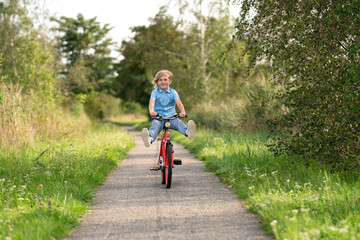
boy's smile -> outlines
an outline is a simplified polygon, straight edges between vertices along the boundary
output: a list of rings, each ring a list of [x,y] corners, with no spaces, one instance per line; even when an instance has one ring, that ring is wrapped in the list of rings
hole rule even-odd
[[[167,75],[164,75],[160,77],[157,83],[158,86],[164,91],[166,91],[171,83],[171,80],[169,79]]]

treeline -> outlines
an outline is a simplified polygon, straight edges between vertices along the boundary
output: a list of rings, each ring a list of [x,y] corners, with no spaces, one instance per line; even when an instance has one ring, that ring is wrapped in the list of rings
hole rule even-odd
[[[213,1],[206,9],[201,0],[191,7],[186,1],[177,1],[177,7],[183,11],[176,20],[167,13],[168,7],[161,7],[158,13],[151,19],[148,26],[133,26],[134,37],[127,41],[123,41],[120,48],[108,35],[112,28],[109,24],[100,24],[95,18],[87,19],[81,14],[74,18],[64,17],[50,19],[55,24],[51,30],[42,24],[44,16],[34,2],[18,0],[13,1],[7,0],[0,3],[1,45],[1,99],[17,99],[12,101],[1,101],[2,136],[1,145],[14,146],[18,143],[25,145],[39,138],[54,138],[74,132],[74,128],[65,127],[77,124],[62,121],[64,115],[69,116],[69,121],[77,122],[85,111],[87,117],[93,120],[101,120],[106,117],[128,111],[137,111],[146,110],[152,86],[151,81],[156,72],[162,69],[170,69],[175,75],[172,87],[178,91],[189,113],[199,124],[218,130],[241,131],[254,130],[265,126],[265,115],[269,93],[273,91],[267,79],[267,64],[258,65],[249,73],[249,57],[245,53],[245,43],[232,39],[235,31],[227,6],[221,1]],[[124,57],[120,60],[112,57],[110,51],[115,48]]]
[[[252,131],[264,128],[266,120],[265,116],[274,114],[269,96],[274,92],[274,86],[269,82],[268,73],[269,65],[265,62],[249,68],[249,56],[246,51],[246,42],[234,39],[235,29],[235,23],[231,17],[228,6],[222,1],[211,1],[208,6],[202,1],[194,1],[191,6],[185,1],[177,1],[177,6],[181,10],[177,19],[169,15],[165,7],[161,8],[155,17],[151,18],[148,26],[137,26],[132,28],[134,35],[130,40],[122,42],[120,51],[124,58],[116,68],[118,75],[115,79],[112,89],[116,95],[126,100],[134,100],[147,107],[152,88],[151,80],[160,69],[168,69],[173,72],[174,78],[171,87],[177,90],[187,110],[188,115],[200,125],[216,130],[236,132],[245,131]]]
[[[172,19],[163,8],[150,22],[149,26],[133,27],[135,36],[129,41],[123,41],[121,51],[124,57],[120,63],[118,75],[119,88],[114,88],[123,98],[133,99],[146,105],[151,87],[150,80],[159,69],[167,68],[173,71],[175,76],[172,86],[177,89],[191,116],[199,124],[216,130],[236,132],[266,129],[270,133],[268,148],[276,154],[299,155],[309,162],[316,160],[320,163],[325,163],[339,169],[349,169],[359,166],[360,140],[359,118],[360,114],[359,84],[360,80],[360,35],[359,2],[354,0],[340,1],[239,1],[241,9],[239,18],[232,24],[226,6],[220,1],[213,1],[209,6],[209,14],[205,15],[202,6],[202,1],[195,1],[195,5],[190,8],[181,0],[179,7],[187,17],[192,16],[193,22]],[[237,33],[233,39],[234,27]]]
[[[232,20],[227,4],[220,0],[211,1],[208,5],[202,0],[193,1],[191,5],[185,0],[172,1],[171,5],[162,7],[146,26],[133,26],[133,37],[122,42],[120,47],[109,37],[110,25],[99,23],[96,18],[86,19],[80,14],[75,18],[62,17],[52,20],[55,25],[51,32],[42,28],[35,16],[39,16],[26,0],[6,1],[0,2],[1,106],[1,132],[9,132],[11,123],[14,129],[22,122],[31,129],[31,135],[56,136],[45,132],[59,122],[56,117],[62,119],[64,115],[81,116],[84,110],[91,119],[96,120],[128,110],[139,111],[146,108],[152,88],[151,82],[156,72],[162,69],[168,69],[174,73],[172,87],[178,91],[190,117],[196,121],[198,125],[221,131],[237,132],[268,131],[270,135],[268,145],[270,150],[277,154],[301,155],[309,162],[311,158],[337,167],[348,168],[358,166],[360,147],[359,113],[360,109],[359,91],[360,73],[359,63],[360,37],[359,2],[354,0],[336,1],[239,1],[241,8],[238,19]],[[111,57],[110,51],[115,48],[123,57],[119,60]],[[180,9],[176,19],[168,13],[171,6]],[[17,101],[4,101],[6,93]],[[62,135],[74,131],[63,127]],[[18,109],[19,113],[10,113],[10,109]],[[38,124],[34,124],[31,119],[37,119]]]
[[[107,35],[111,28],[107,25],[101,25],[95,18],[86,20],[80,13],[76,19],[63,17],[51,20],[57,23],[55,29],[49,29],[47,24],[43,23],[50,20],[42,9],[37,6],[35,1],[11,0],[0,1],[0,147],[12,150],[16,149],[20,146],[27,146],[39,140],[55,140],[67,135],[78,135],[87,130],[91,120],[102,119],[106,116],[116,115],[121,111],[120,104],[121,100],[114,97],[104,90],[107,81],[113,77],[113,68],[114,60],[110,56],[110,47],[114,44]]]
[[[88,122],[82,113],[75,117],[58,103],[61,95],[57,88],[60,67],[58,58],[54,45],[48,35],[43,29],[35,27],[39,19],[35,19],[38,14],[38,9],[34,8],[31,12],[27,1],[1,1],[0,4],[0,147],[8,149],[16,149],[20,146],[28,145],[40,139],[57,139],[65,135],[74,134],[80,134],[86,127]]]

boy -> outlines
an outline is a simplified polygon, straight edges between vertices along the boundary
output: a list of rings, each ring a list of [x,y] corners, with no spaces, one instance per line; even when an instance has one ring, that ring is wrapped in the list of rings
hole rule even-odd
[[[145,128],[142,129],[141,136],[145,146],[149,147],[151,143],[155,141],[156,137],[163,128],[165,121],[158,118],[156,118],[158,114],[164,117],[172,117],[175,113],[175,103],[180,110],[179,117],[182,118],[186,117],[185,109],[176,91],[169,87],[172,81],[173,74],[167,70],[160,70],[155,76],[153,82],[155,89],[152,91],[149,103],[149,112],[152,119],[152,124],[149,130]],[[170,129],[176,130],[178,131],[190,139],[193,139],[196,127],[193,120],[189,120],[187,127],[179,118],[170,121],[171,124]]]

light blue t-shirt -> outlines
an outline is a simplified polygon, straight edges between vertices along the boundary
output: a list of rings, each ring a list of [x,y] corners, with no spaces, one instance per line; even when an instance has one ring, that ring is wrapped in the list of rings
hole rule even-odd
[[[163,91],[160,87],[158,87],[152,91],[150,99],[155,99],[154,111],[158,113],[160,115],[164,117],[169,117],[173,116],[176,112],[175,111],[175,100],[179,98],[179,96],[175,89],[168,88],[167,91]]]

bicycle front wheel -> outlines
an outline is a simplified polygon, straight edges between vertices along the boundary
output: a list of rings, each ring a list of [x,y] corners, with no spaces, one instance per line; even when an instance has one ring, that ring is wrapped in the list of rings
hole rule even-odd
[[[165,169],[161,169],[161,174],[162,184],[165,184],[166,182],[166,178]]]
[[[166,184],[166,188],[170,188],[171,186],[172,175],[173,161],[172,148],[171,144],[167,144],[166,148],[167,152],[167,159],[168,157],[166,164],[165,172]]]

